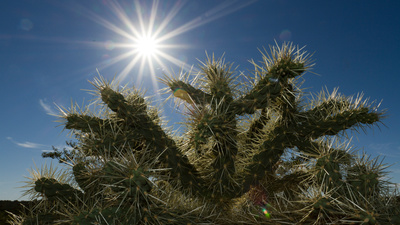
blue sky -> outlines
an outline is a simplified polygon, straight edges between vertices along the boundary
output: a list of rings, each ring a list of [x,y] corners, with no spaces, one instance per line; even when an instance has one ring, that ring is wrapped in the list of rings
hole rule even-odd
[[[330,92],[337,86],[342,94],[349,96],[362,92],[372,100],[382,101],[381,109],[388,109],[388,118],[382,121],[386,126],[367,128],[366,134],[361,131],[352,142],[355,147],[373,156],[385,156],[385,163],[392,164],[400,162],[400,100],[398,66],[400,62],[399,49],[400,1],[339,0],[335,1],[291,1],[287,0],[229,1],[194,0],[188,1],[159,1],[156,9],[150,1],[131,1],[87,0],[83,1],[39,0],[0,1],[0,84],[1,123],[0,130],[0,200],[13,200],[20,199],[24,177],[29,175],[28,170],[36,164],[39,168],[45,161],[49,164],[52,160],[40,158],[42,151],[51,150],[51,145],[63,149],[68,134],[50,113],[57,112],[54,103],[68,108],[72,100],[81,105],[91,99],[91,95],[82,89],[93,89],[87,81],[97,76],[96,67],[107,80],[116,76],[121,79],[121,85],[126,83],[147,89],[147,95],[156,93],[157,89],[165,87],[154,81],[154,77],[161,77],[166,68],[178,72],[181,67],[198,66],[197,59],[204,60],[206,51],[220,57],[224,52],[226,61],[233,62],[244,72],[253,69],[248,59],[261,60],[261,56],[257,48],[268,47],[276,42],[291,41],[311,52],[315,52],[313,58],[317,61],[313,71],[320,76],[308,72],[303,87],[309,87],[308,91],[317,92],[326,86]],[[158,37],[166,37],[159,44],[164,55],[159,55],[161,64],[154,60],[150,70],[147,62],[141,67],[141,57],[135,64],[131,63],[139,53],[133,53],[131,36],[135,36],[134,31],[141,33],[141,21],[146,30],[149,24],[154,24],[153,31],[161,28]],[[179,121],[180,117],[168,104],[164,110],[170,126]],[[392,183],[400,183],[400,163],[389,168]]]

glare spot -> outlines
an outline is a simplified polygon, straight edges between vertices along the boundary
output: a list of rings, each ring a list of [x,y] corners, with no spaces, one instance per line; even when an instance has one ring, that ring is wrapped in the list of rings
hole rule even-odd
[[[113,50],[115,47],[115,45],[113,41],[109,40],[110,41],[106,41],[105,44],[105,48],[108,50]]]
[[[29,31],[33,28],[33,22],[31,20],[27,19],[21,19],[19,26],[22,30]]]
[[[291,38],[292,34],[290,30],[286,29],[284,30],[282,30],[279,36],[279,39],[283,41],[289,41]]]

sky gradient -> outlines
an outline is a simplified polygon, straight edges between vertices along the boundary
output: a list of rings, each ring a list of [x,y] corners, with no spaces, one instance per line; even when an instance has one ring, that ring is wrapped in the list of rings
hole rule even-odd
[[[40,168],[46,161],[49,165],[52,160],[42,159],[41,152],[51,150],[53,146],[62,149],[69,138],[60,123],[54,122],[57,118],[50,115],[58,112],[55,104],[68,108],[73,100],[80,105],[87,103],[92,97],[86,90],[94,88],[89,82],[98,75],[96,69],[107,79],[118,78],[122,84],[147,89],[147,95],[156,94],[158,89],[165,87],[154,79],[167,71],[179,72],[180,68],[198,68],[198,61],[206,58],[205,51],[218,57],[225,53],[226,62],[233,62],[244,74],[253,69],[248,60],[262,60],[258,49],[286,41],[290,41],[312,53],[316,64],[312,71],[320,75],[308,73],[304,77],[306,81],[303,85],[309,92],[316,93],[325,88],[330,91],[339,86],[339,92],[347,96],[363,92],[365,97],[381,103],[380,109],[388,109],[387,118],[382,121],[385,125],[375,126],[355,134],[352,143],[356,149],[363,150],[372,157],[385,156],[384,163],[393,164],[388,170],[392,182],[400,184],[400,95],[398,66],[400,62],[400,28],[400,1],[339,0],[335,1],[291,1],[287,0],[229,1],[194,0],[188,1],[159,1],[156,5],[151,1],[131,1],[88,0],[84,1],[38,0],[0,1],[0,82],[2,86],[0,93],[1,114],[0,143],[0,200],[25,200],[21,196],[24,177],[29,175],[28,170],[36,165]],[[134,51],[132,37],[151,26],[153,31],[158,31],[158,37],[163,39],[159,44],[161,48],[157,60],[152,60],[151,66]],[[164,109],[166,118],[170,120],[169,124],[177,129],[180,116],[170,103]],[[167,95],[158,95],[156,103],[165,99]]]

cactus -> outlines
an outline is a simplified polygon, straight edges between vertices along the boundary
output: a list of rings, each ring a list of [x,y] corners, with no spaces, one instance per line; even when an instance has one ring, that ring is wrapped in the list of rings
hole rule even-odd
[[[159,80],[166,85],[165,91],[185,103],[186,129],[182,135],[174,135],[165,125],[157,108],[152,106],[139,90],[119,87],[114,81],[108,82],[100,76],[91,82],[95,88],[94,92],[99,98],[95,103],[100,109],[80,108],[73,104],[69,110],[60,108],[60,120],[76,139],[73,153],[54,152],[54,157],[68,165],[72,172],[67,173],[70,179],[59,180],[53,173],[37,173],[28,183],[27,193],[34,198],[42,196],[40,204],[32,210],[32,214],[21,217],[18,221],[32,221],[36,217],[40,224],[46,224],[50,218],[54,224],[280,224],[344,224],[348,223],[369,224],[393,224],[400,219],[399,203],[392,199],[395,194],[388,181],[383,181],[385,165],[372,162],[364,156],[359,157],[340,139],[346,136],[346,131],[374,125],[384,118],[384,111],[378,111],[378,106],[365,100],[360,96],[355,98],[342,96],[335,90],[331,93],[324,91],[309,100],[304,100],[300,82],[305,72],[311,70],[313,63],[309,54],[290,43],[285,43],[281,46],[272,46],[269,53],[262,53],[261,65],[251,60],[254,67],[253,75],[245,77],[248,83],[239,80],[243,74],[238,75],[232,67],[221,58],[207,57],[195,79],[189,81],[190,72],[181,80],[167,75]],[[52,215],[44,220],[42,215]]]

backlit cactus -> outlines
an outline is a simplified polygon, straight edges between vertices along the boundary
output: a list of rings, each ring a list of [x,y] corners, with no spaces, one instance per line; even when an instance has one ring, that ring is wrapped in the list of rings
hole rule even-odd
[[[359,157],[339,140],[346,131],[376,124],[383,118],[384,113],[361,97],[351,98],[338,94],[336,89],[331,93],[324,91],[311,99],[305,101],[300,85],[300,79],[313,65],[309,54],[291,44],[270,47],[270,53],[263,53],[261,64],[250,61],[254,66],[254,73],[244,78],[250,82],[241,81],[243,73],[237,74],[233,68],[222,59],[207,57],[196,77],[189,83],[190,72],[182,79],[166,76],[160,79],[166,86],[165,90],[174,97],[185,101],[186,130],[179,136],[166,129],[157,109],[136,89],[120,88],[113,82],[107,82],[101,77],[94,80],[95,93],[99,98],[94,104],[101,108],[91,109],[81,109],[73,105],[70,110],[60,109],[61,122],[76,138],[73,157],[56,156],[70,167],[69,179],[59,180],[54,173],[38,173],[30,180],[28,193],[34,197],[43,196],[41,204],[19,220],[26,224],[36,221],[40,224],[49,223],[42,215],[52,215],[51,224],[252,224],[393,224],[399,220],[400,208],[389,182],[383,180],[385,167],[380,164],[372,163],[363,156]]]

